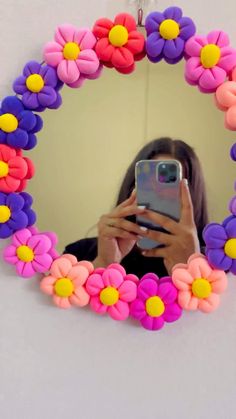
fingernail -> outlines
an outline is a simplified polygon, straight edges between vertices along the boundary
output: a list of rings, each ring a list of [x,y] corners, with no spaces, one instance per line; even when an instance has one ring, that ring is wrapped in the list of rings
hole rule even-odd
[[[145,250],[144,252],[143,250],[142,255],[145,256],[147,252]]]
[[[143,206],[139,205],[138,207],[141,211],[142,210],[146,209],[146,206],[144,204]]]
[[[141,225],[140,229],[145,232],[148,230],[146,227],[142,226]]]
[[[183,179],[186,186],[188,186],[188,179],[185,178]]]

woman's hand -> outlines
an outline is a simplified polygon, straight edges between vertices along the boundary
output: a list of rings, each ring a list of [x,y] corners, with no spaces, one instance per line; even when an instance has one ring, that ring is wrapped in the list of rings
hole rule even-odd
[[[143,214],[145,211],[145,207],[137,207],[135,193],[134,190],[129,198],[118,206],[110,213],[102,216],[98,224],[98,253],[97,257],[93,262],[95,268],[99,266],[101,267],[105,267],[112,263],[120,263],[125,256],[131,251],[140,236],[145,236],[147,229],[141,228],[136,224],[125,219],[125,217],[133,215]]]
[[[180,221],[176,222],[168,217],[158,214],[152,211],[146,210],[144,217],[153,222],[161,226],[171,234],[168,234],[152,230],[148,230],[145,236],[164,245],[166,247],[149,250],[142,252],[143,255],[149,257],[162,257],[164,260],[164,264],[169,274],[171,274],[171,271],[174,265],[178,263],[186,263],[191,254],[196,252],[200,252],[200,248],[199,243],[196,226],[194,221],[193,208],[190,194],[186,178],[181,183],[181,200],[182,204]]]

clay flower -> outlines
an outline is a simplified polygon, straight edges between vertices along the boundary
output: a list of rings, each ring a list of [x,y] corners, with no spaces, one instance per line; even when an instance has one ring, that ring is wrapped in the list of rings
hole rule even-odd
[[[39,116],[28,110],[26,110],[21,100],[14,96],[7,96],[2,102],[0,109],[0,144],[7,144],[10,146],[17,148],[21,148],[27,150],[31,149],[36,146],[37,141],[35,133],[41,130],[43,124],[42,120]]]
[[[15,232],[30,226],[34,224],[36,220],[35,212],[31,208],[31,206],[33,201],[31,197],[28,193],[21,193],[19,194],[15,193],[5,194],[0,192],[0,238],[7,238],[11,236]]]
[[[175,265],[172,271],[172,276],[173,282],[179,291],[178,298],[178,302],[181,307],[186,310],[196,310],[198,309],[203,312],[208,313],[216,309],[220,302],[219,294],[223,293],[227,286],[227,277],[224,271],[213,269],[209,264],[206,257],[200,254],[194,254],[188,260],[187,264],[179,264]]]
[[[32,178],[34,174],[34,168],[33,164],[31,160],[22,156],[21,150],[17,150],[4,144],[0,144],[0,191],[5,193],[16,192],[20,192],[25,189],[27,184],[27,180]]]
[[[35,61],[29,61],[25,66],[23,70],[23,74],[14,81],[13,86],[14,91],[18,94],[22,95],[22,102],[26,108],[39,112],[39,111],[43,111],[47,108],[53,109],[57,109],[61,105],[62,101],[60,94],[58,92],[59,88],[61,88],[63,84],[59,80],[56,73],[55,69],[47,65],[42,65]]]
[[[206,226],[203,231],[203,237],[206,244],[206,255],[211,265],[218,269],[221,269],[225,271],[230,271],[234,274],[236,274],[236,217],[233,215],[228,217],[224,220],[222,224],[215,223],[211,223]]]
[[[223,83],[236,64],[236,50],[235,50],[229,46],[229,39],[227,34],[221,31],[211,31],[206,37],[202,36],[195,36],[188,40],[185,46],[185,51],[187,58],[185,70],[185,77],[188,82],[193,85],[198,85],[199,89],[204,93],[210,93],[215,92],[218,87]]]
[[[34,233],[34,229],[23,229],[13,235],[11,245],[5,248],[3,255],[5,261],[10,264],[15,265],[17,274],[23,277],[28,278],[32,277],[36,273],[44,273],[48,271],[53,261],[54,253],[54,240],[52,234],[42,233]]]
[[[129,303],[133,301],[136,297],[137,291],[137,286],[134,280],[133,276],[126,275],[124,268],[118,264],[112,264],[105,269],[97,270],[91,275],[89,277],[86,284],[86,289],[91,298],[90,303],[92,310],[100,314],[108,313],[114,320],[124,320],[128,318],[129,314]]]
[[[94,47],[96,43],[96,38],[90,30],[86,28],[78,29],[72,25],[66,24],[57,27],[55,34],[54,41],[46,44],[43,55],[46,63],[56,68],[59,79],[71,87],[80,87],[86,79],[99,77],[101,71],[101,67],[97,56],[94,50]]]
[[[53,297],[53,300],[56,305],[61,308],[69,308],[73,305],[82,307],[88,304],[89,300],[89,296],[84,287],[84,285],[90,273],[92,273],[94,269],[92,263],[85,261],[78,262],[75,256],[67,254],[60,257],[54,261],[50,269],[50,275],[44,278],[41,282],[40,287],[43,292]]]
[[[130,73],[134,70],[135,66],[134,62],[140,58],[144,50],[145,41],[143,35],[137,31],[135,19],[130,14],[122,13],[115,17],[114,22],[107,18],[103,18],[96,21],[92,31],[98,40],[95,50],[102,63],[108,67],[113,67],[120,72],[126,74]]]
[[[186,41],[195,34],[196,29],[192,20],[187,17],[183,17],[181,8],[175,7],[168,7],[163,13],[157,12],[153,12],[148,15],[145,22],[145,26],[147,33],[146,49],[148,57],[152,62],[158,62],[162,59],[171,64],[174,64],[178,62],[183,58],[185,45]]]
[[[231,130],[236,130],[236,68],[235,68],[232,73],[230,78],[232,80],[224,82],[221,86],[220,85],[216,91],[215,99],[217,107],[221,110],[226,112],[225,117],[225,127]]]
[[[165,322],[173,322],[179,319],[182,313],[182,310],[177,302],[177,290],[173,284],[170,277],[166,277],[159,279],[154,273],[148,273],[143,276],[138,285],[137,292],[137,299],[131,303],[130,310],[131,316],[140,321],[141,325],[148,330],[159,330],[164,326]]]

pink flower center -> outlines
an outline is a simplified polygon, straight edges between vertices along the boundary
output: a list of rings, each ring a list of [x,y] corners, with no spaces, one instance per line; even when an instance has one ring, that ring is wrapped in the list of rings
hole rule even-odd
[[[33,261],[34,257],[34,253],[32,249],[28,246],[24,245],[18,247],[16,252],[17,254],[18,259],[24,262],[28,263]]]
[[[63,55],[65,59],[70,60],[76,60],[78,57],[80,53],[80,49],[78,44],[73,42],[70,42],[66,43],[63,49]]]
[[[221,51],[219,47],[217,45],[213,44],[208,44],[201,49],[201,57],[200,55],[201,62],[204,68],[212,68],[217,65],[220,59],[221,55]]]
[[[203,278],[198,278],[196,279],[195,279],[192,285],[192,291],[193,295],[200,299],[208,298],[212,291],[212,289],[211,285],[207,279]]]
[[[74,291],[74,286],[70,278],[61,278],[57,280],[54,286],[54,290],[56,294],[57,295],[63,298],[66,298],[72,295]]]

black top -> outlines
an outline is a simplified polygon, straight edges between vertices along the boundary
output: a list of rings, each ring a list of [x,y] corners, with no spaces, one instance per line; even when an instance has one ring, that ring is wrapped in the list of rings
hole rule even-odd
[[[142,255],[135,246],[130,253],[122,260],[121,264],[125,269],[127,273],[132,273],[136,275],[140,278],[145,274],[149,272],[152,272],[156,274],[160,277],[167,276],[168,274],[163,262],[162,258],[148,258]],[[97,256],[97,238],[86,238],[73,243],[66,246],[64,253],[69,253],[77,257],[78,260],[87,260],[92,262]]]

